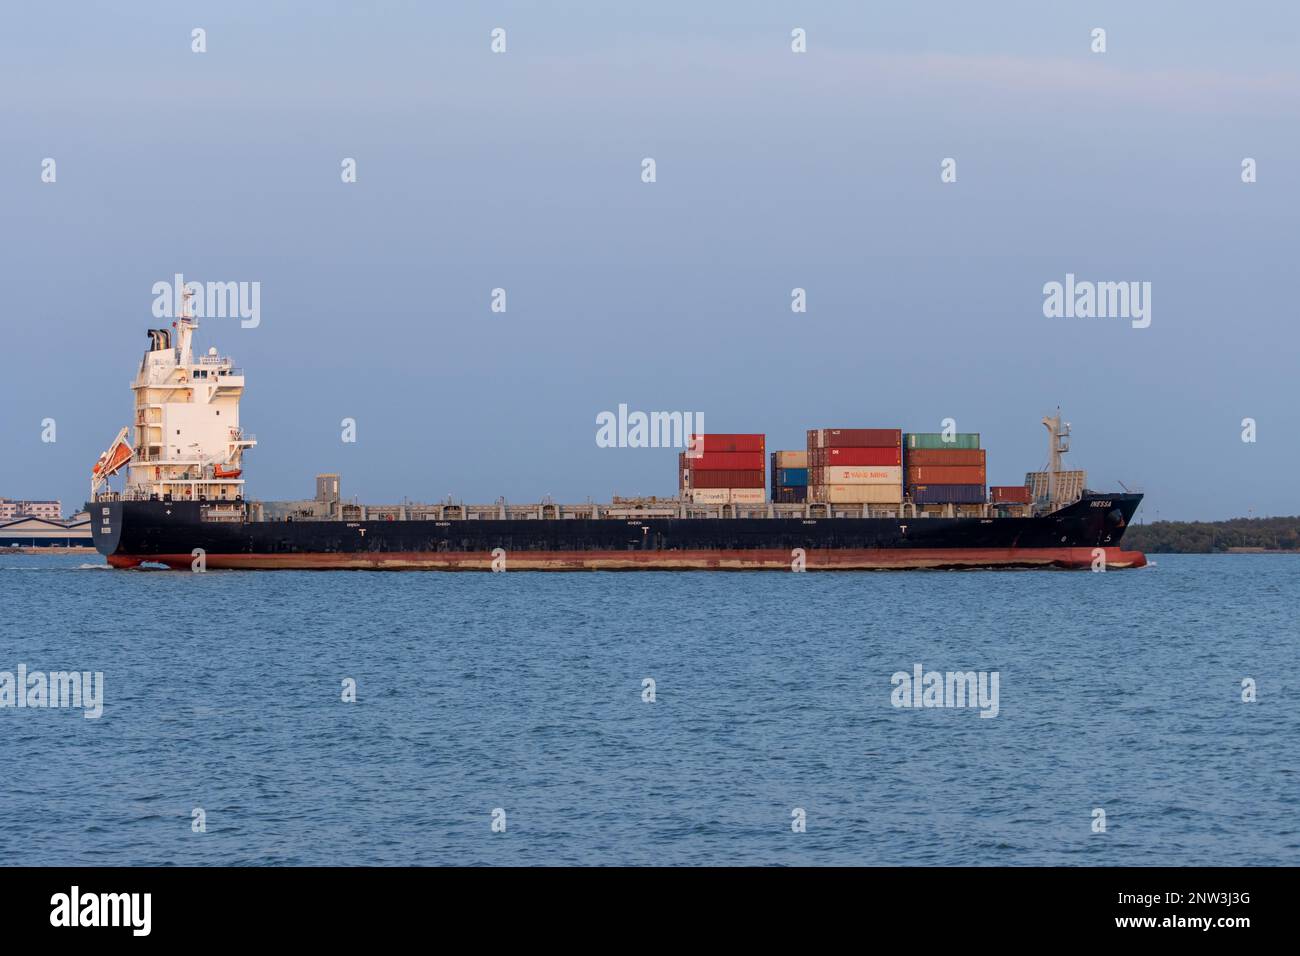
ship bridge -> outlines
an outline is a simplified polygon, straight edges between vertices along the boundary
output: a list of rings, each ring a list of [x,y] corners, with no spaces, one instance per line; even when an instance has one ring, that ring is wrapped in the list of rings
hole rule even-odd
[[[170,328],[147,330],[150,341],[131,386],[134,396],[133,423],[122,431],[92,470],[92,498],[199,500],[243,500],[242,454],[257,443],[254,436],[242,431],[239,406],[245,384],[243,370],[213,348],[196,359],[192,351],[192,337],[198,326],[190,307],[191,294],[187,288],[181,315]],[[126,486],[119,496],[104,492],[106,480],[126,466]]]

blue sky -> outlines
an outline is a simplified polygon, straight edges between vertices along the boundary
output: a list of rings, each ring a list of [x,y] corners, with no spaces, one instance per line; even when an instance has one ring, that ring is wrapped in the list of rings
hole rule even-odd
[[[0,32],[0,282],[5,304],[0,352],[0,495],[84,500],[90,465],[130,414],[129,381],[151,325],[152,283],[172,277],[261,282],[261,326],[209,319],[198,334],[247,370],[243,423],[261,442],[246,460],[250,495],[267,498],[308,496],[316,471],[341,470],[346,494],[371,500],[592,498],[674,492],[675,451],[597,448],[595,415],[618,407],[703,412],[710,431],[765,431],[770,449],[801,447],[806,427],[892,426],[932,432],[945,417],[985,437],[991,483],[1017,483],[1046,457],[1041,416],[1060,404],[1076,430],[1071,464],[1088,469],[1094,488],[1142,487],[1147,519],[1300,513],[1295,272],[1300,128],[1300,13],[1293,4],[1064,4],[658,3],[647,9],[598,3],[122,4],[8,8]],[[1153,323],[1043,317],[1043,285],[1070,272],[1088,280],[1152,282]],[[809,53],[790,53],[791,28],[807,29]],[[341,418],[357,419],[358,443],[340,442]],[[193,27],[207,29],[208,53],[189,52]],[[489,52],[489,32],[506,28],[508,53]],[[789,311],[793,287],[807,288],[808,313]],[[342,158],[357,158],[358,183],[340,182]],[[942,158],[957,159],[958,182],[939,182]],[[1107,29],[1107,53],[1090,53],[1092,28]],[[1258,183],[1241,183],[1242,158],[1257,159]],[[508,312],[489,311],[492,288],[507,289]],[[58,182],[40,182],[42,158],[57,159]],[[1242,418],[1258,420],[1258,442],[1240,441]],[[640,182],[645,156],[657,160],[658,182]],[[57,420],[58,442],[41,443],[44,417]]]

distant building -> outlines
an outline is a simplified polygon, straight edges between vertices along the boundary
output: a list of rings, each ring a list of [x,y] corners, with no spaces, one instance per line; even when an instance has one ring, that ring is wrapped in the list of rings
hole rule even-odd
[[[0,520],[0,547],[93,547],[89,514],[84,512],[66,521],[39,517],[25,516],[8,521]]]
[[[0,521],[9,521],[26,516],[41,518],[57,521],[61,520],[62,510],[60,500],[27,500],[0,498]]]

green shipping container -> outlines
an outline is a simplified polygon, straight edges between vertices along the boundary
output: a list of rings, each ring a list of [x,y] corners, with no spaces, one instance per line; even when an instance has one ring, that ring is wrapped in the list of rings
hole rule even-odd
[[[980,448],[979,433],[956,433],[952,436],[953,440],[945,442],[942,433],[905,433],[904,438],[904,446],[909,449],[954,449],[975,450]]]

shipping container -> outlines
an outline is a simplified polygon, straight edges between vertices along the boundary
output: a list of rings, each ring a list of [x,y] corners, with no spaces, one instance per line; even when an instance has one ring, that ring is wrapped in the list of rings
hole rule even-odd
[[[707,433],[702,436],[691,434],[692,450],[708,454],[714,452],[729,453],[765,453],[765,434],[721,434]],[[696,440],[702,438],[702,449]]]
[[[902,485],[828,484],[819,486],[815,489],[809,487],[809,500],[831,503],[897,504],[902,501]]]
[[[688,468],[694,471],[715,470],[755,470],[761,473],[765,470],[765,456],[760,452],[706,452],[696,459],[686,455],[685,462]]]
[[[762,471],[742,470],[706,470],[688,472],[685,486],[694,489],[731,488],[754,488],[761,489],[765,488],[765,476]]]
[[[772,452],[776,468],[808,468],[808,452],[804,450],[795,451],[786,450]]]
[[[902,469],[897,466],[826,466],[821,472],[821,484],[834,485],[851,484],[902,485],[903,481]]]
[[[821,466],[830,465],[902,465],[902,450],[898,447],[828,447],[816,449],[809,453],[810,464]]]
[[[907,449],[976,449],[980,447],[979,433],[955,433],[950,441],[944,441],[943,433],[907,433],[905,443]]]
[[[776,468],[774,487],[806,486],[808,482],[808,468]]]
[[[702,490],[694,490],[689,493],[691,501],[696,504],[727,504],[730,500],[730,493],[729,489],[704,489]]]
[[[932,484],[930,485],[918,485],[910,488],[909,493],[916,504],[980,503],[985,500],[984,485]]]
[[[733,504],[763,504],[766,500],[766,495],[762,487],[756,489],[746,488],[734,488],[730,489],[730,502]]]
[[[1020,485],[1018,486],[991,486],[989,490],[993,503],[1029,503],[1030,499],[1028,486]]]
[[[909,468],[916,466],[984,466],[986,462],[986,452],[981,449],[909,449],[906,455],[906,463]]]
[[[794,486],[774,489],[772,496],[772,501],[778,503],[804,503],[807,499],[808,488],[805,486]]]
[[[902,429],[876,429],[813,429],[808,431],[808,448],[847,447],[900,447],[902,442]]]
[[[933,466],[913,467],[909,466],[906,471],[906,484],[925,484],[982,485],[986,483],[986,469],[982,466]]]

